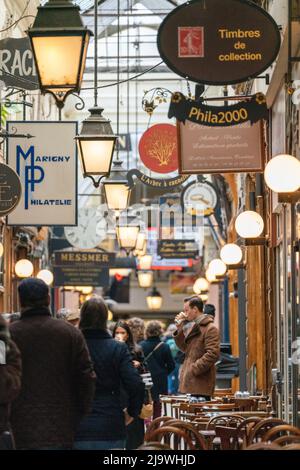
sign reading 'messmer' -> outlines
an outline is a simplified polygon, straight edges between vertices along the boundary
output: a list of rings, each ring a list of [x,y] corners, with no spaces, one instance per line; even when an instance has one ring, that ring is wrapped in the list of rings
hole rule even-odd
[[[273,62],[278,54],[281,42],[279,29],[273,18],[263,9],[251,1],[245,0],[193,0],[176,8],[163,20],[158,32],[158,48],[161,56],[168,67],[178,74],[199,83],[218,85],[240,83],[257,76],[269,67]]]

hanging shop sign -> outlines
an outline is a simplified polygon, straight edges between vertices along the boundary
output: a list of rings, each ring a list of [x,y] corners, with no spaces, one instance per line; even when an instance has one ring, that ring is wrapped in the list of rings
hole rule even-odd
[[[7,38],[0,40],[0,80],[4,82],[7,87],[16,87],[29,90],[39,89],[39,86],[30,41],[28,37],[22,38]]]
[[[68,266],[81,266],[88,267],[89,265],[101,267],[112,267],[115,263],[115,253],[96,251],[88,250],[90,251],[81,251],[68,250],[64,251],[59,251],[54,253],[54,264],[61,266],[67,265]]]
[[[158,247],[157,251],[158,255],[162,257],[162,258],[173,259],[185,258],[186,259],[196,259],[199,255],[199,249],[197,245],[194,240],[158,240]]]
[[[153,188],[161,189],[166,188],[173,188],[182,185],[190,176],[177,176],[173,178],[165,179],[158,179],[152,178],[144,174],[136,169],[131,169],[127,174],[128,184],[131,188],[134,186],[133,176],[135,176],[144,184]]]
[[[195,174],[253,172],[259,172],[263,171],[265,156],[265,150],[263,125],[261,120],[252,125],[248,122],[242,124],[229,127],[210,127],[193,123],[187,120],[186,123],[178,122],[179,150],[179,172],[184,175],[193,173]]]
[[[174,117],[179,121],[185,123],[186,119],[200,125],[216,127],[227,127],[242,124],[249,121],[253,124],[262,119],[268,119],[269,112],[266,103],[266,99],[264,94],[260,93],[255,94],[248,100],[241,101],[237,104],[229,106],[207,106],[194,100],[188,99],[180,92],[176,92],[172,96],[168,114],[169,119]]]
[[[6,216],[15,209],[19,202],[21,197],[21,184],[20,179],[16,172],[10,167],[4,163],[0,163],[0,217]]]
[[[181,194],[181,202],[182,206],[187,213],[198,216],[202,215],[207,216],[211,215],[214,211],[218,203],[218,196],[215,188],[213,184],[207,181],[202,182],[193,182],[187,185],[183,190]]]
[[[155,124],[145,131],[139,142],[139,151],[140,157],[145,166],[152,171],[163,174],[170,173],[178,169],[177,144],[177,133],[176,126],[169,124]]]
[[[279,51],[281,41],[279,29],[273,18],[262,8],[248,0],[195,0],[186,3],[174,9],[166,16],[159,29],[157,39],[159,53],[167,66],[177,74],[196,82],[215,85],[240,83],[257,76],[267,69],[274,61]]]
[[[7,125],[7,132],[12,133],[13,129],[22,134],[30,134],[34,136],[29,143],[27,138],[9,138],[7,145],[7,162],[19,175],[23,189],[20,204],[8,218],[8,225],[32,226],[77,225],[77,152],[74,138],[77,133],[77,122],[31,122],[9,121]]]
[[[194,295],[193,286],[198,276],[194,273],[177,273],[171,272],[169,278],[169,293],[172,295]]]
[[[77,265],[53,266],[54,283],[54,287],[71,286],[82,286],[105,287],[109,287],[109,268],[104,268],[100,269],[96,263],[93,267],[91,265],[85,266],[81,266],[79,270]]]

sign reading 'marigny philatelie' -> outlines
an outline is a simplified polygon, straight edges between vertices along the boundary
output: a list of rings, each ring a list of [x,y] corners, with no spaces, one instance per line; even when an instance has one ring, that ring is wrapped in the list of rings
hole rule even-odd
[[[77,152],[74,138],[77,132],[77,122],[31,122],[9,121],[6,128],[10,134],[15,128],[18,134],[30,134],[34,136],[32,139],[11,137],[8,141],[7,148],[7,161],[20,177],[22,188],[22,195],[20,203],[13,213],[8,216],[8,224],[27,226],[41,225],[45,226],[60,225],[77,225]]]

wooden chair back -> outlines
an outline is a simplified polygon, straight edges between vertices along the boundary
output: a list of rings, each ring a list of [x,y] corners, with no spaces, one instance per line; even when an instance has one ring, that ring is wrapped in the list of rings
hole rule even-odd
[[[250,432],[254,426],[262,420],[262,418],[253,416],[255,417],[250,417],[245,419],[239,424],[237,429],[238,437],[242,442],[242,448],[246,447],[250,444],[249,441]]]
[[[226,426],[216,426],[215,429],[216,437],[220,439],[221,449],[222,450],[237,450],[238,448],[238,437],[237,428],[230,427]]]
[[[220,415],[212,417],[207,424],[206,427],[207,430],[213,429],[217,426],[222,426],[237,427],[240,423],[244,421],[243,417],[236,414],[230,414],[226,415]]]
[[[299,436],[300,438],[300,429],[293,426],[286,424],[282,424],[284,425],[279,425],[272,428],[268,431],[265,434],[262,438],[262,440],[267,442],[270,441],[274,441],[275,439],[280,437],[284,435],[288,435]]]
[[[151,441],[152,434],[155,430],[164,425],[168,423],[168,421],[172,420],[174,418],[170,417],[163,416],[155,418],[153,421],[151,421],[147,428],[144,439],[145,442],[147,442]]]
[[[283,424],[287,424],[282,420],[278,418],[268,418],[262,420],[255,425],[251,430],[249,436],[249,444],[254,444],[252,443],[258,442],[263,439],[263,437],[266,433],[268,431],[272,428],[279,425]]]
[[[178,420],[172,420],[167,423],[168,426],[176,427],[182,430],[188,434],[191,438],[194,445],[197,450],[207,450],[207,445],[205,440],[202,435],[198,433],[197,427],[190,423],[184,421]]]
[[[171,449],[176,450],[195,450],[195,447],[189,434],[182,429],[172,426],[162,426],[154,431],[152,434],[152,441],[156,441],[161,442],[168,445]]]
[[[284,449],[274,443],[260,442],[258,443],[256,443],[252,444],[244,449],[244,450],[248,451],[249,450],[255,450],[259,451],[264,450],[271,450],[271,451],[276,450],[280,450]]]
[[[272,442],[281,446],[283,446],[293,444],[300,444],[300,436],[298,435],[287,435],[279,437],[278,437],[272,441]]]

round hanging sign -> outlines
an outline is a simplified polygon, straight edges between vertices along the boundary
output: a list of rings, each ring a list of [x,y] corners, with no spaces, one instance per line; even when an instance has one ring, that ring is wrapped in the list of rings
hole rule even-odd
[[[20,179],[16,172],[9,166],[3,163],[0,163],[0,217],[5,216],[15,209],[20,200],[22,191]]]
[[[153,172],[165,174],[173,172],[178,169],[177,140],[177,131],[176,126],[169,124],[157,124],[150,127],[142,136],[139,143],[139,151],[140,157],[145,166]]]
[[[199,83],[215,85],[240,83],[259,75],[269,67],[275,60],[280,48],[281,41],[279,29],[275,21],[265,10],[249,0],[193,0],[174,9],[166,16],[159,29],[157,39],[159,52],[162,58],[169,68],[179,75]]]

